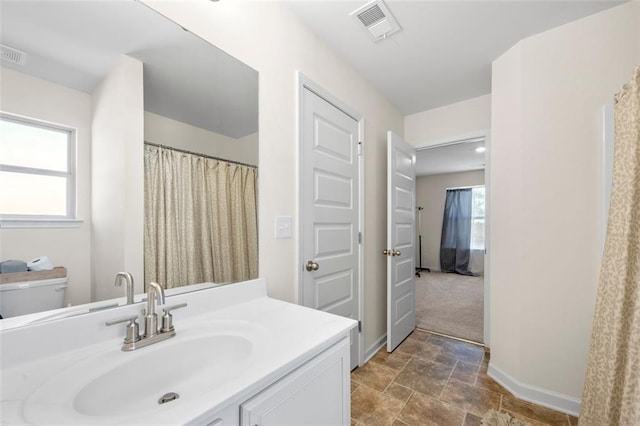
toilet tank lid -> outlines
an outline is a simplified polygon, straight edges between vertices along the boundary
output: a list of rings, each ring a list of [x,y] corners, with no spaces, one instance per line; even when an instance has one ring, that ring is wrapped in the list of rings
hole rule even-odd
[[[0,284],[13,283],[29,281],[35,281],[46,280],[56,278],[67,278],[67,267],[57,266],[50,270],[33,271],[9,273],[0,273]]]
[[[63,278],[57,278],[41,280],[27,281],[0,284],[0,291],[7,291],[24,289],[41,287],[46,286],[58,286],[63,285],[65,288],[67,284],[67,277]]]

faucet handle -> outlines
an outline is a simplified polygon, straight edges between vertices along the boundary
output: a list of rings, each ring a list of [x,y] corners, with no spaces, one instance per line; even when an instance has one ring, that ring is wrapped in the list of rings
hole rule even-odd
[[[177,304],[175,305],[167,306],[163,308],[163,312],[165,312],[165,314],[169,314],[170,312],[170,311],[188,306],[186,302],[183,303]]]
[[[134,316],[125,317],[105,322],[106,326],[109,326],[126,322],[130,322],[126,327],[126,334],[124,339],[124,343],[131,343],[136,342],[140,340],[139,330],[139,326],[136,320],[138,317],[138,315],[132,315]]]
[[[172,322],[173,317],[170,312],[173,310],[185,307],[187,306],[187,302],[174,305],[163,308],[162,324],[161,331],[163,333],[173,331],[174,329]]]

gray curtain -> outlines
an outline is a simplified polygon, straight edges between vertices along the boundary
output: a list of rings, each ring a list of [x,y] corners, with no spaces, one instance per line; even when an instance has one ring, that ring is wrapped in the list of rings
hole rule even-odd
[[[440,266],[442,272],[453,272],[465,275],[472,275],[469,269],[471,234],[472,206],[472,188],[466,188],[464,189],[455,189],[447,190],[444,211],[440,253]]]
[[[204,282],[233,282],[256,278],[258,274],[257,207],[257,172],[256,168],[145,144],[144,160],[145,164],[145,282],[156,281],[165,288],[169,288]]]

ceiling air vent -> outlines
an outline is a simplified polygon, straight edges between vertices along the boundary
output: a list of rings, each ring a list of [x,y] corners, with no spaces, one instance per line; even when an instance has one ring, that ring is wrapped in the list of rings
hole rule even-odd
[[[374,41],[379,41],[385,39],[389,36],[399,31],[400,27],[394,18],[386,5],[382,0],[374,0],[361,7],[350,14],[351,17],[355,19],[364,26],[367,31]]]
[[[0,58],[4,61],[12,62],[12,63],[20,65],[25,65],[26,59],[27,54],[19,50],[0,44]]]

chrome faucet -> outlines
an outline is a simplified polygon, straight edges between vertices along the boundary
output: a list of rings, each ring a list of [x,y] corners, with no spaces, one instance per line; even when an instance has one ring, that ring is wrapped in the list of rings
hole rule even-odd
[[[165,305],[165,298],[164,289],[158,283],[152,282],[147,285],[147,306],[145,314],[145,331],[143,337],[148,338],[158,334],[158,324],[156,310],[156,299],[159,305]]]
[[[107,322],[106,326],[127,322],[126,335],[122,347],[122,351],[132,351],[172,337],[176,334],[173,322],[172,310],[188,306],[184,303],[163,308],[162,327],[158,329],[158,321],[156,311],[156,301],[160,305],[164,305],[165,301],[164,289],[158,283],[152,282],[147,287],[147,307],[142,311],[145,322],[145,330],[142,336],[140,336],[138,323],[136,321],[137,315],[122,318]]]
[[[134,284],[132,275],[128,272],[120,272],[116,274],[114,286],[118,287],[122,286],[122,281],[124,280],[126,284],[126,289],[125,287],[126,294],[127,304],[134,304]]]

